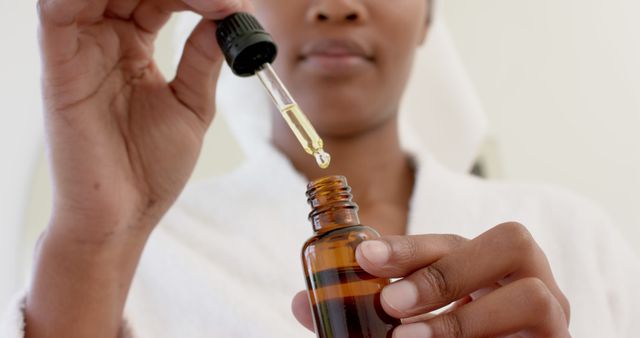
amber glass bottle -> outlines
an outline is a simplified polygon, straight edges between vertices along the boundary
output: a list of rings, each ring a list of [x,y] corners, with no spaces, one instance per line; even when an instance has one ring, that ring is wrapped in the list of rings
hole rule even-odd
[[[387,279],[372,276],[359,267],[355,258],[355,249],[363,241],[378,238],[379,234],[374,229],[360,224],[357,212],[359,207],[352,201],[351,190],[343,176],[330,176],[309,183],[307,193],[308,201],[312,208],[309,218],[312,223],[315,235],[306,242],[302,251],[303,264],[316,331],[318,338],[380,338],[391,337],[393,328],[399,324],[399,320],[391,317],[385,313],[380,304],[380,293],[383,287],[391,282]]]

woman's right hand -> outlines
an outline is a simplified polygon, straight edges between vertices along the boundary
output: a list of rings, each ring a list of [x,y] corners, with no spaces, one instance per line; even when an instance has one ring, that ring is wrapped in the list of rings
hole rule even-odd
[[[215,88],[222,57],[215,41],[215,22],[204,19],[188,39],[175,79],[168,83],[160,73],[153,59],[154,41],[159,30],[174,11],[189,10],[196,11],[208,19],[219,19],[246,6],[241,0],[41,0],[39,4],[41,47],[43,62],[43,86],[46,123],[55,190],[53,223],[66,232],[71,231],[83,240],[100,241],[134,229],[148,232],[177,197],[190,175],[196,162],[204,134],[214,115]],[[88,219],[93,224],[82,224]]]
[[[120,324],[122,309],[137,262],[148,235],[182,190],[196,163],[204,135],[214,116],[216,83],[223,57],[216,44],[214,19],[220,19],[233,12],[250,8],[248,0],[40,0],[38,6],[40,18],[40,38],[43,66],[42,79],[46,127],[54,188],[54,203],[51,221],[39,245],[33,281],[27,300],[27,336],[32,337],[114,337]],[[160,29],[175,11],[191,10],[205,17],[195,29],[186,44],[175,78],[166,82],[153,60],[154,41]]]

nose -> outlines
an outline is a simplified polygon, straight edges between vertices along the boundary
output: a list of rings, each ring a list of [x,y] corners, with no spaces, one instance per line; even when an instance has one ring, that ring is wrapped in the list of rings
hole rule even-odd
[[[310,22],[320,23],[324,22],[343,23],[359,23],[365,20],[367,14],[363,1],[357,0],[314,0],[311,5],[308,12],[307,19]]]

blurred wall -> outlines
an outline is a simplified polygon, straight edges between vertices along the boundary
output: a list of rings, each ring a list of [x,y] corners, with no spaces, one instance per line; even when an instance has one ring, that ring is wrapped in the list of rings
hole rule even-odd
[[[640,19],[640,0],[545,0],[531,1],[497,0],[446,0],[441,2],[452,36],[487,112],[493,139],[488,150],[491,159],[500,160],[492,174],[498,178],[550,183],[565,187],[590,198],[606,209],[630,241],[640,250]]]
[[[0,104],[0,179],[0,313],[8,298],[21,283],[15,278],[21,270],[17,253],[21,246],[22,233],[21,228],[25,218],[34,167],[42,141],[40,105],[39,74],[40,64],[37,50],[35,1],[18,1],[0,0]]]

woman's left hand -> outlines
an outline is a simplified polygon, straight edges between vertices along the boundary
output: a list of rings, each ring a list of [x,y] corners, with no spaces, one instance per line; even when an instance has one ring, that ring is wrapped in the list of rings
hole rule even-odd
[[[384,288],[381,295],[381,300],[384,310],[392,316],[402,319],[403,324],[395,329],[393,338],[414,337],[491,337],[511,335],[529,337],[570,337],[568,329],[570,310],[569,303],[556,283],[545,255],[526,228],[519,223],[503,223],[472,240],[453,235],[390,236],[362,243],[356,251],[357,262],[368,272],[378,277],[404,278]],[[296,295],[293,304],[294,314],[304,326],[313,327],[305,292]],[[440,314],[432,315],[432,311],[442,308],[452,303],[453,305]]]

